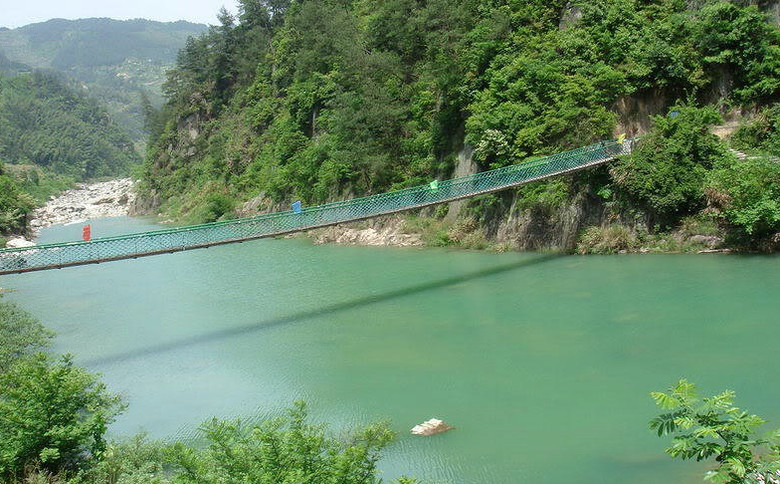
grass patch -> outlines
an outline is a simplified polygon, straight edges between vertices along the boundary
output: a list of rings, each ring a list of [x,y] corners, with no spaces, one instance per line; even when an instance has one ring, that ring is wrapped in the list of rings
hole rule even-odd
[[[605,227],[599,226],[593,226],[586,229],[581,235],[575,251],[580,254],[613,254],[638,251],[642,246],[643,238],[634,231],[622,225],[610,225]]]

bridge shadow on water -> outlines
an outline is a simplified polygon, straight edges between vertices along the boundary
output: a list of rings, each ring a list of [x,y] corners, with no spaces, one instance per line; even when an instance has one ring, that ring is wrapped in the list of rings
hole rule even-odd
[[[560,254],[544,254],[527,260],[497,266],[456,276],[428,282],[378,294],[370,295],[351,300],[251,324],[216,331],[185,338],[179,340],[137,349],[83,362],[86,366],[93,367],[104,366],[142,358],[197,345],[259,332],[271,328],[299,323],[312,319],[347,311],[451,286],[470,281],[497,275],[544,263],[562,257]]]

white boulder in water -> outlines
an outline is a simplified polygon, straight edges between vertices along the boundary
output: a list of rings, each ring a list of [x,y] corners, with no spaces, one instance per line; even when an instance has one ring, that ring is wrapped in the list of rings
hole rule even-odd
[[[415,435],[429,436],[445,432],[454,429],[439,419],[433,418],[418,425],[417,425],[411,429],[411,433]]]

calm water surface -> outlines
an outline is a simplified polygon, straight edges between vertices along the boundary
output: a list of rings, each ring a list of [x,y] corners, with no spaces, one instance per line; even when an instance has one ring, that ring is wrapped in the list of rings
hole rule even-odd
[[[126,397],[130,407],[111,428],[117,436],[144,430],[159,438],[190,436],[200,422],[214,415],[226,417],[266,415],[287,407],[294,399],[308,400],[314,420],[329,422],[336,432],[370,421],[389,419],[400,437],[380,464],[387,479],[406,474],[423,478],[427,483],[498,483],[701,482],[702,465],[675,462],[662,453],[666,443],[646,428],[655,411],[648,392],[665,388],[683,376],[699,383],[704,394],[734,388],[741,405],[770,419],[770,426],[780,427],[777,347],[780,337],[778,286],[780,258],[720,256],[626,256],[590,257],[327,246],[313,246],[303,240],[267,240],[191,252],[63,270],[3,277],[1,284],[16,291],[8,296],[31,310],[58,333],[55,349],[74,353],[79,363],[102,373],[110,388]],[[150,229],[142,220],[111,219],[93,222],[93,234],[101,236]],[[407,429],[431,417],[443,418],[458,429],[430,439],[410,436]],[[80,226],[49,228],[40,241],[77,240]]]

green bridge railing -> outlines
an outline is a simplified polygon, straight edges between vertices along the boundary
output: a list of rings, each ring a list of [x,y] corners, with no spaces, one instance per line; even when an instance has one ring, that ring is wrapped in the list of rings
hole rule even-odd
[[[265,214],[253,217],[93,240],[0,250],[0,275],[68,267],[182,251],[281,235],[415,209],[497,191],[554,176],[579,170],[607,162],[618,156],[632,152],[634,139],[620,141],[608,141],[493,170],[410,188],[295,210]]]

